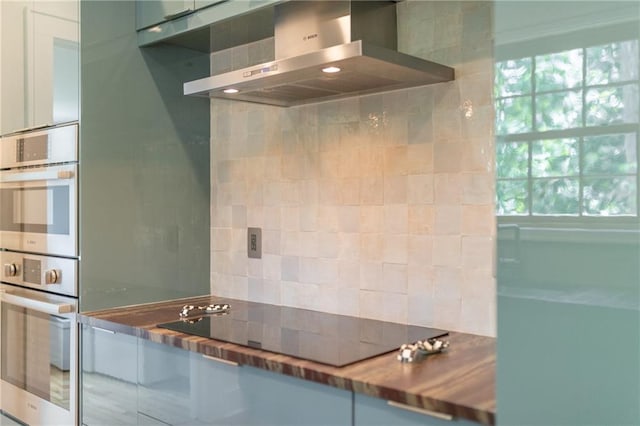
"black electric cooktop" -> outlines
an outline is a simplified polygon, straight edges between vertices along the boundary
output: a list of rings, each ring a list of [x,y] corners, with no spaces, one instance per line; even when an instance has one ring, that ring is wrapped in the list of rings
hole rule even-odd
[[[232,305],[227,314],[207,314],[169,323],[158,324],[158,327],[189,334],[228,342],[340,367],[398,349],[402,344],[447,335],[446,331],[436,329],[326,313],[302,309],[249,302]]]

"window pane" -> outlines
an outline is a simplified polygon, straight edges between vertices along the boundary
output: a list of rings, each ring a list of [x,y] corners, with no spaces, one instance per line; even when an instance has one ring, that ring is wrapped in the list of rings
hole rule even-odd
[[[577,139],[560,139],[556,140],[545,140],[532,142],[532,177],[574,176],[579,174],[579,158],[578,143]]]
[[[572,88],[581,86],[582,82],[583,58],[582,48],[569,51],[539,56],[535,58],[536,72],[535,70],[536,84],[536,92],[551,90],[564,89]]]
[[[523,97],[517,97],[498,100],[496,103],[496,132],[499,134],[514,134],[532,131],[532,117],[531,96],[525,96]]]
[[[536,124],[539,131],[555,130],[580,127],[581,125],[582,101],[580,92],[573,91],[563,92],[540,95],[536,98],[537,102]]]
[[[500,97],[531,93],[531,58],[522,58],[524,59],[510,60],[496,63],[495,68],[495,96]]]
[[[637,188],[636,177],[612,177],[610,178],[589,178],[584,180],[583,197],[583,213],[587,215],[601,215],[605,216],[626,215],[633,215],[637,214],[636,196]]]
[[[508,142],[504,143],[498,143],[496,149],[497,173],[498,177],[507,178],[527,177],[528,173],[528,143],[524,142]]]
[[[504,215],[520,215],[529,213],[528,212],[527,180],[498,180],[496,189],[497,197],[497,214]]]
[[[554,214],[561,215],[571,214],[572,215],[577,215],[579,211],[578,198],[579,187],[577,178],[558,178],[554,179],[534,179],[532,183],[532,214],[550,215]]]
[[[584,151],[583,170],[583,174],[616,174],[637,173],[637,134],[614,134],[612,135],[606,135],[585,137],[583,147]]]
[[[586,80],[588,85],[606,84],[614,82],[634,80],[638,78],[638,40],[627,41],[592,47],[587,49],[587,73]]]
[[[634,84],[617,87],[609,87],[589,89],[586,93],[587,110],[586,122],[587,126],[606,125],[624,123],[632,123],[638,121],[638,86]]]

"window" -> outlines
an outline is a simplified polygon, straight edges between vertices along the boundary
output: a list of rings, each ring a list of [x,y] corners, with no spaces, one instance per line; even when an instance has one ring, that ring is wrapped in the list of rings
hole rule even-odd
[[[503,216],[567,216],[580,217],[627,216],[638,217],[638,161],[639,71],[638,39],[589,44],[583,47],[498,61],[495,66],[497,201],[497,214]]]

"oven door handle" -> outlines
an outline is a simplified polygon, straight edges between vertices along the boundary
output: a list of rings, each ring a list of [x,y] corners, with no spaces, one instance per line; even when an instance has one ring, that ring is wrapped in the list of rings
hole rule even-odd
[[[15,173],[6,173],[1,176],[0,182],[5,183],[17,182],[40,181],[45,181],[69,179],[73,178],[75,174],[74,170],[56,170],[52,171],[27,172]]]
[[[74,312],[75,308],[73,304],[65,303],[55,303],[37,300],[8,293],[5,291],[0,292],[0,301],[11,304],[44,313],[54,315],[64,314]]]

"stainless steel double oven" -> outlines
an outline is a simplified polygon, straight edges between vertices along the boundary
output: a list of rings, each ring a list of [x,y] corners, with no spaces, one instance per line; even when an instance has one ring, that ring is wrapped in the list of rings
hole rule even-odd
[[[78,423],[78,328],[76,318],[78,307],[78,125],[74,123],[14,134],[0,138],[0,338],[0,407],[3,412],[25,423],[35,425],[74,425]]]

